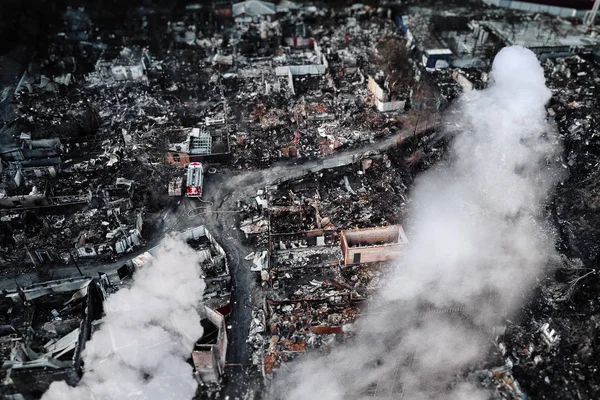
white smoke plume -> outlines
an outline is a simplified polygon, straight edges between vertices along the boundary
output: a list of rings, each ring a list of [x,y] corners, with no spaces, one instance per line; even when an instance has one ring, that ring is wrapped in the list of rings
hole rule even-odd
[[[194,396],[197,385],[193,377],[192,367],[185,360],[190,357],[194,342],[202,336],[201,318],[197,309],[201,302],[205,286],[201,276],[199,260],[195,251],[179,238],[173,236],[164,239],[155,259],[135,273],[131,287],[122,289],[111,295],[104,304],[105,314],[101,328],[93,334],[84,351],[85,372],[77,387],[70,387],[64,382],[54,382],[43,396],[43,400],[113,400],[117,399],[150,400],[175,400],[190,399]]]
[[[485,357],[493,340],[493,328],[526,298],[527,292],[553,253],[553,233],[544,222],[543,205],[558,178],[557,169],[553,167],[561,149],[553,127],[547,124],[544,106],[552,94],[545,86],[543,71],[535,55],[525,48],[513,46],[500,51],[493,62],[490,85],[486,90],[464,93],[450,120],[458,132],[451,142],[447,160],[418,178],[412,193],[408,232],[410,245],[386,287],[355,327],[356,336],[348,345],[341,345],[326,355],[308,357],[290,366],[294,371],[277,380],[274,397],[292,400],[326,399],[330,400],[353,399],[487,399],[490,393],[456,378]]]

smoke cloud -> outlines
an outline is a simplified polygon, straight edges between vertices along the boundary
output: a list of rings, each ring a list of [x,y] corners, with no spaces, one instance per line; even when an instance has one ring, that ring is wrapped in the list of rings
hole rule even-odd
[[[460,131],[452,140],[447,159],[435,168],[419,177],[412,192],[408,226],[410,244],[386,287],[357,323],[356,336],[349,345],[341,345],[326,355],[308,357],[290,366],[294,371],[276,381],[274,397],[298,400],[321,398],[330,400],[374,398],[440,399],[487,399],[490,393],[456,378],[485,357],[493,340],[494,327],[523,301],[534,280],[541,272],[554,251],[552,230],[544,223],[543,204],[558,179],[557,169],[552,166],[561,149],[553,128],[546,123],[544,106],[552,94],[545,86],[543,71],[535,55],[525,48],[514,46],[500,50],[493,63],[488,89],[464,93],[448,122]]]
[[[195,393],[197,384],[193,377],[192,368],[185,360],[189,358],[194,343],[202,334],[201,318],[197,310],[201,302],[205,286],[201,276],[199,260],[195,251],[179,238],[172,236],[163,240],[155,260],[137,271],[131,287],[119,290],[104,302],[105,314],[100,328],[86,345],[83,355],[86,371],[77,387],[70,387],[64,382],[54,382],[43,396],[43,400],[80,400],[84,399],[107,400],[121,399],[166,400],[191,399]]]

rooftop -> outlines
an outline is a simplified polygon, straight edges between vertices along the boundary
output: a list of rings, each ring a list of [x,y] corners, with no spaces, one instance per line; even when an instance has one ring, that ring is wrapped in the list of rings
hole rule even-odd
[[[233,4],[232,11],[233,9],[233,16],[236,17],[242,15],[252,16],[267,15],[276,14],[274,3],[266,2],[258,0],[248,0],[243,2]]]

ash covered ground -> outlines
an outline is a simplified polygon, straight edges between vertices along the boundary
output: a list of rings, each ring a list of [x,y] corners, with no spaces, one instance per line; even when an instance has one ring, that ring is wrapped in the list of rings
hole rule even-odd
[[[600,116],[600,30],[589,14],[593,1],[558,7],[537,4],[517,9],[496,7],[494,1],[263,2],[127,0],[71,1],[4,1],[0,15],[0,286],[0,397],[8,399],[118,398],[341,399],[351,398],[600,399],[599,210]],[[505,58],[493,66],[494,58],[506,47]]]

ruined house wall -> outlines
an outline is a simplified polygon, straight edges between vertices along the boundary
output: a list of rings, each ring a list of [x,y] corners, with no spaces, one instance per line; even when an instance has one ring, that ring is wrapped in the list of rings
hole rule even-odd
[[[216,346],[215,356],[218,361],[218,365],[219,373],[223,373],[225,364],[225,359],[227,348],[227,337],[226,332],[225,319],[223,315],[218,312],[211,309],[207,307],[205,307],[209,320],[219,329],[217,341]]]
[[[77,348],[74,357],[74,363],[75,371],[80,375],[82,371],[83,361],[82,353],[84,350],[87,342],[91,337],[92,322],[101,318],[103,314],[103,303],[105,299],[102,285],[97,279],[93,279],[88,288],[85,316],[80,326],[81,332]]]
[[[344,259],[345,264],[348,264],[349,257],[348,250],[348,245],[347,241],[346,236],[343,232],[340,239],[340,245]]]
[[[219,351],[220,359],[220,364],[222,369],[222,373],[224,373],[224,369],[226,360],[226,356],[228,344],[228,340],[227,336],[226,329],[224,322],[224,317],[222,317],[223,319],[223,327],[219,332],[219,337],[217,342],[217,346]]]
[[[359,245],[374,245],[381,242],[388,243],[397,243],[399,240],[399,226],[390,226],[390,227],[366,229],[350,231],[344,231],[343,234],[346,238],[348,245],[351,247]]]
[[[44,193],[40,195],[14,196],[0,198],[0,206],[8,208],[17,207],[30,207],[43,206],[49,204],[47,198]]]
[[[32,167],[24,166],[22,162],[21,169],[24,176],[29,178],[34,177],[46,177],[44,176],[56,177],[57,173],[57,170],[61,169],[59,165],[55,166],[30,166]],[[60,164],[60,158],[58,158],[58,164]]]
[[[309,247],[315,246],[319,246],[318,241],[321,236],[326,243],[337,241],[338,235],[337,231],[333,230],[319,229],[301,232],[285,233],[272,233],[270,236],[270,249],[271,251],[279,249],[279,242],[281,241],[285,242],[292,241],[306,241]]]
[[[185,231],[181,233],[182,237],[186,240],[192,240],[200,238],[206,235],[204,226],[197,226],[199,227],[192,228]]]
[[[320,46],[315,42],[313,47],[316,55],[317,63],[319,64],[307,65],[299,65],[281,66],[275,68],[275,72],[276,76],[287,76],[290,74],[295,76],[300,75],[321,75],[325,73],[328,67],[328,62],[326,58],[322,52]]]
[[[314,47],[315,40],[311,38],[299,37],[288,37],[284,39],[285,44],[289,46],[298,47],[308,47],[312,46]]]
[[[405,109],[406,101],[398,101],[382,102],[377,99],[375,99],[375,103],[377,108],[380,112],[385,112],[399,110],[403,110]]]
[[[398,258],[402,253],[405,247],[404,243],[399,245],[390,245],[367,247],[363,247],[349,248],[345,254],[345,264],[369,263],[376,262],[393,260]]]
[[[399,257],[407,244],[407,241],[401,226],[388,226],[390,227],[372,228],[350,231],[342,231],[341,246],[344,257],[344,262],[346,265],[353,264],[366,263],[393,260]]]
[[[385,102],[386,100],[386,96],[384,91],[371,76],[368,76],[368,87],[369,91],[375,95],[376,99],[377,99],[381,102]]]
[[[314,65],[297,65],[280,67],[276,67],[276,72],[275,70],[277,76],[286,76],[290,73],[295,76],[304,75],[321,75],[325,73],[327,68],[326,64],[316,64]]]
[[[166,156],[166,162],[172,165],[183,167],[191,162],[188,154],[183,152],[169,152]]]
[[[371,93],[375,96],[375,104],[377,108],[380,112],[383,112],[399,110],[404,110],[407,101],[387,101],[388,97],[383,88],[370,76],[368,76],[368,88]]]
[[[216,354],[216,346],[197,346],[201,349],[193,351],[192,357],[196,370],[201,380],[206,383],[217,382],[219,381],[218,358]]]
[[[225,320],[224,315],[205,306],[205,310],[207,317],[218,329],[218,336],[215,344],[210,344],[196,345],[192,355],[193,362],[197,372],[201,380],[206,383],[218,382],[224,371],[227,346],[227,340]]]

